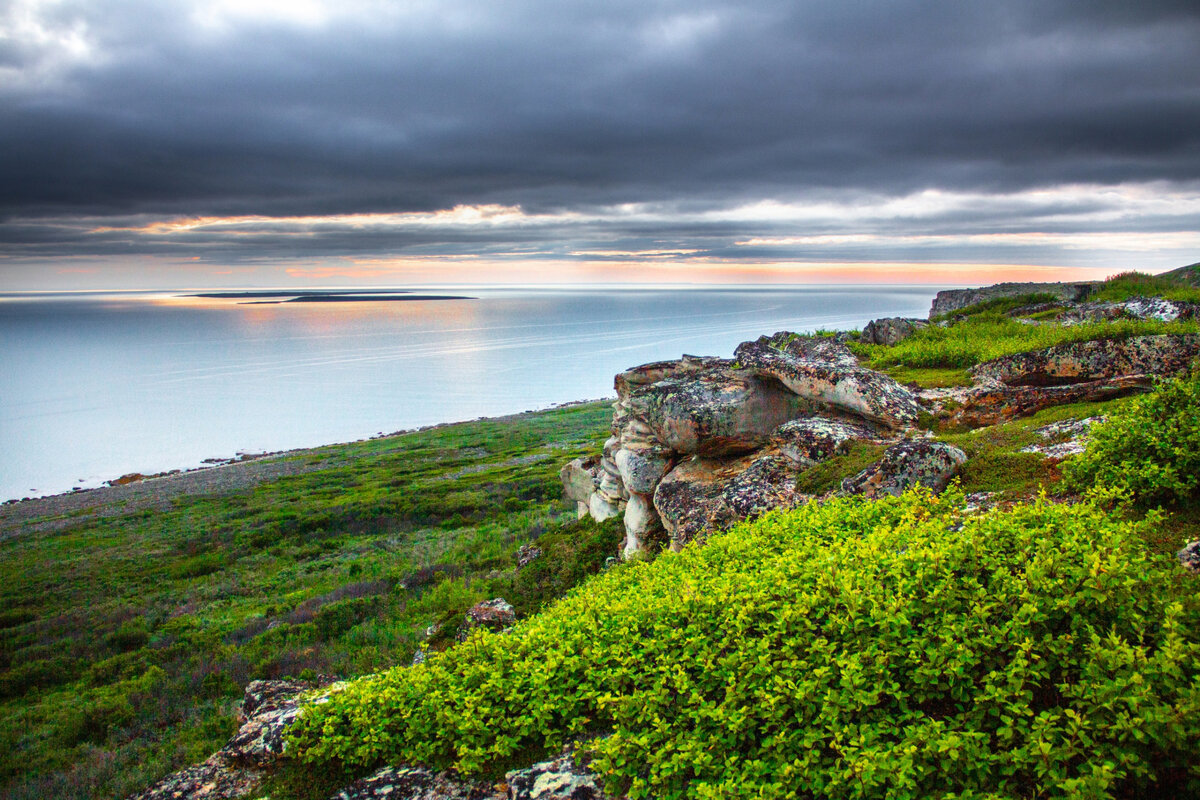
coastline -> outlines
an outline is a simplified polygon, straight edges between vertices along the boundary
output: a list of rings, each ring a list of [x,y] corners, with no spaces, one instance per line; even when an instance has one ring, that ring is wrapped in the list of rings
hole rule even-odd
[[[440,429],[480,421],[503,423],[527,416],[562,409],[614,401],[613,396],[572,401],[504,415],[439,423],[348,441],[260,454],[250,454],[219,463],[147,476],[122,484],[117,477],[107,485],[81,490],[6,501],[0,505],[0,542],[25,533],[54,530],[87,518],[99,518],[143,511],[167,510],[177,497],[219,494],[243,490],[284,477],[320,470],[345,458],[344,448],[366,442],[386,440],[424,431]]]

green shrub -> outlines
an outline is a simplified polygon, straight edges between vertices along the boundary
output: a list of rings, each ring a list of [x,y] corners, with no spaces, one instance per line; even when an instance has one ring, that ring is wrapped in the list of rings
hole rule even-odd
[[[519,615],[524,616],[537,612],[548,602],[561,596],[588,576],[600,571],[609,557],[617,555],[624,533],[620,519],[616,518],[598,523],[587,517],[545,532],[532,543],[543,551],[541,556],[520,569],[515,577],[509,599]]]
[[[353,682],[327,703],[309,707],[290,737],[302,759],[359,766],[406,760],[485,774],[589,732],[609,733],[589,746],[612,789],[640,798],[806,797],[810,798],[1055,797],[1097,798],[1153,795],[1157,790],[1200,791],[1193,746],[1200,737],[1200,623],[1194,590],[1174,581],[1170,567],[1144,552],[1135,523],[1115,519],[1092,505],[1065,506],[1040,503],[969,518],[957,513],[961,495],[950,491],[940,499],[921,491],[877,502],[843,499],[768,516],[710,538],[708,545],[607,571],[505,636],[476,632],[463,646],[416,666]]]
[[[1112,413],[1106,422],[1091,428],[1091,440],[1086,452],[1066,463],[1064,469],[1068,487],[1081,490],[1096,486],[1118,490],[1143,507],[1162,505],[1194,505],[1200,473],[1200,372],[1196,372],[1189,376],[1162,383],[1152,392],[1135,399],[1125,407]]]

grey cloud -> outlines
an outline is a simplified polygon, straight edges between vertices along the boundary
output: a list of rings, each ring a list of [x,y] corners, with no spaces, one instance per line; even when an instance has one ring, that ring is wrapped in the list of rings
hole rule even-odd
[[[55,5],[53,25],[86,31],[96,59],[57,62],[55,52],[11,42],[0,43],[0,62],[41,74],[38,82],[0,89],[0,222],[0,249],[9,254],[93,246],[106,253],[154,251],[156,243],[35,226],[31,218],[147,214],[310,214],[439,209],[465,203],[520,204],[531,213],[635,202],[721,206],[768,198],[786,200],[839,192],[900,195],[927,187],[998,192],[1065,184],[1200,180],[1200,9],[1193,3],[736,2],[473,2],[438,4],[424,18],[405,17],[383,4],[312,27],[249,21],[208,29],[166,2],[79,2]],[[497,242],[478,234],[328,235],[314,245],[331,253],[464,245],[503,247],[566,231],[507,233]],[[633,241],[760,234],[735,225],[637,231]],[[266,234],[248,242],[259,254],[215,240],[191,242],[205,252],[252,258],[292,244]],[[985,208],[942,225],[1005,224],[1005,210]],[[585,241],[622,239],[601,225]]]

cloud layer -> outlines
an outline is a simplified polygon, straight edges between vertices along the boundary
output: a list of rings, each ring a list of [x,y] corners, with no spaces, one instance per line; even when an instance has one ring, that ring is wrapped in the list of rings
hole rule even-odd
[[[1143,246],[1162,267],[1200,258],[1193,232],[1200,229],[1200,11],[1195,2],[712,2],[566,2],[241,0],[224,2],[13,0],[0,13],[0,270],[65,257],[161,256],[224,263],[299,258],[378,256],[527,258],[812,259],[1021,259],[1020,263],[1094,263]]]

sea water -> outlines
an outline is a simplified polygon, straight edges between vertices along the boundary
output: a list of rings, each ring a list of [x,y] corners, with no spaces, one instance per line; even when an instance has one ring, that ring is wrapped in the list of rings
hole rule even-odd
[[[927,315],[934,290],[928,287],[763,287],[580,289],[458,287],[420,292],[466,295],[475,299],[400,302],[248,303],[245,298],[203,298],[177,293],[0,294],[0,500],[87,488],[132,471],[147,474],[202,465],[206,460],[352,440],[425,425],[537,409],[575,400],[613,396],[613,374],[634,365],[688,354],[730,357],[738,342],[779,330],[856,329],[874,317]]]

